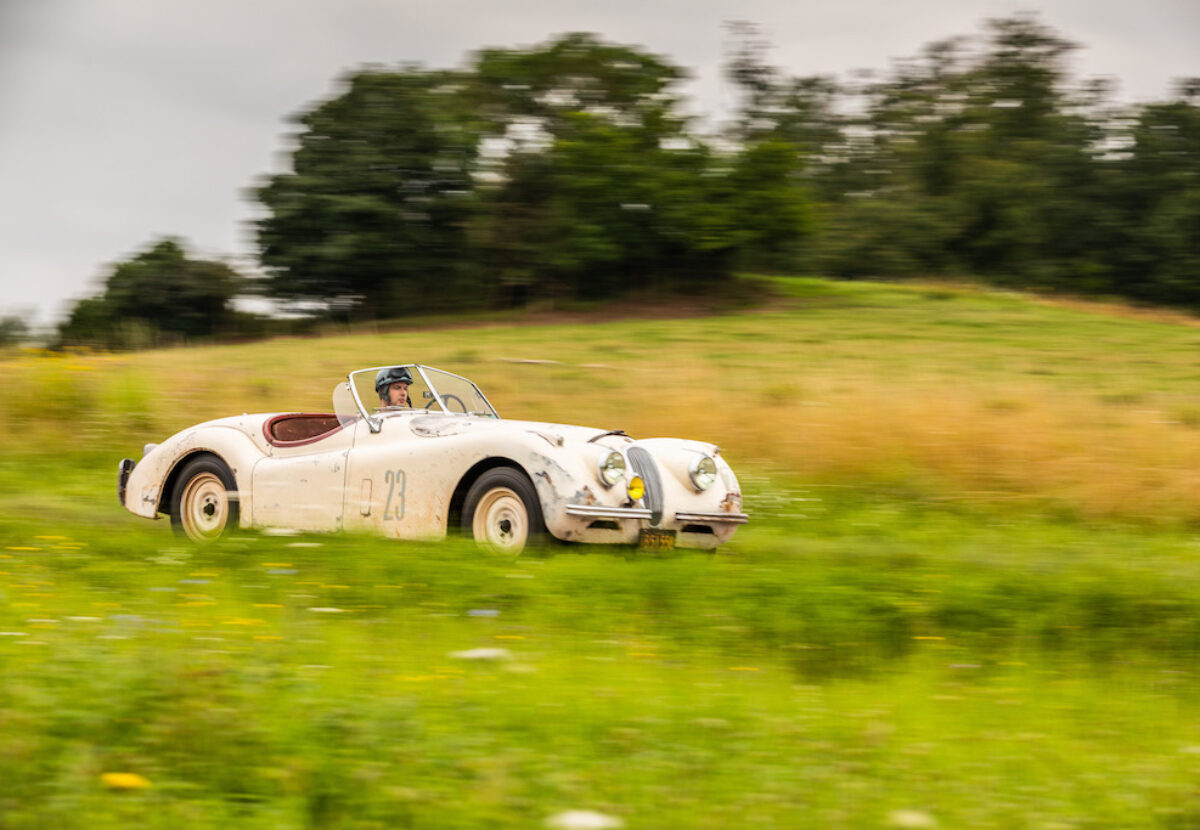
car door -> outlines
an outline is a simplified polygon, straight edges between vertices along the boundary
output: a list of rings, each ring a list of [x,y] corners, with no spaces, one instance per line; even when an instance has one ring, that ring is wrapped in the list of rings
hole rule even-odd
[[[305,531],[324,532],[342,529],[348,456],[354,439],[354,429],[343,428],[314,442],[300,446],[270,446],[269,454],[255,464],[252,475],[253,499],[253,522],[255,526],[288,528]]]
[[[431,416],[413,413],[396,415],[382,419],[379,432],[372,432],[364,420],[355,425],[353,448],[348,459],[345,487],[344,526],[346,530],[362,530],[396,538],[415,539],[435,539],[444,536],[449,503],[461,464],[444,454],[454,443],[412,428],[430,418],[445,418],[450,416]]]

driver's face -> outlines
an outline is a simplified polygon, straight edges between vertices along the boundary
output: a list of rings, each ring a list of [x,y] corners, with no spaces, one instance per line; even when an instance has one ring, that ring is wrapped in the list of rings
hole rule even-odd
[[[388,390],[388,406],[405,406],[408,402],[408,388],[409,384],[405,382],[400,381],[390,384]]]

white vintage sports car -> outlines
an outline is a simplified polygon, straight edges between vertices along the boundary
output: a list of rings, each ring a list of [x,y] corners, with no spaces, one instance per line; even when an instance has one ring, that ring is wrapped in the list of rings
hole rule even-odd
[[[729,540],[739,525],[746,523],[738,479],[712,443],[666,438],[635,440],[622,431],[502,419],[473,381],[429,366],[409,364],[356,370],[334,388],[334,414],[295,413],[240,415],[201,423],[144,448],[142,460],[123,459],[119,464],[118,493],[122,505],[136,515],[152,519],[167,513],[174,528],[196,541],[211,540],[237,527],[284,528],[305,531],[363,530],[402,539],[438,539],[459,528],[487,549],[514,554],[551,537],[570,542],[712,549]]]

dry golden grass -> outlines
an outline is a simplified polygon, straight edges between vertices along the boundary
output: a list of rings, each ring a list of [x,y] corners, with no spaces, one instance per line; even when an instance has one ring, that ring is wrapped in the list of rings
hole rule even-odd
[[[118,356],[25,356],[0,363],[0,435],[34,449],[53,446],[67,423],[82,440],[132,453],[143,443],[204,419],[247,411],[328,410],[331,388],[349,369],[392,362],[420,361],[475,378],[506,417],[598,425],[640,436],[669,435],[712,440],[739,470],[763,470],[802,482],[895,487],[926,498],[1019,504],[1085,516],[1178,521],[1200,520],[1200,339],[1184,320],[1114,315],[1109,308],[1069,307],[963,288],[815,284],[805,280],[805,292],[818,288],[819,303],[800,297],[792,309],[691,320],[634,321],[571,326],[501,327],[278,340],[250,345],[178,349]]]
[[[852,391],[840,392],[813,384],[814,400],[750,404],[739,412],[721,412],[714,424],[700,413],[701,400],[680,403],[668,418],[685,432],[725,435],[730,455],[749,457],[808,480],[832,483],[885,485],[943,498],[982,501],[1019,499],[1093,516],[1154,517],[1196,516],[1200,481],[1200,431],[1166,421],[1156,413],[1134,410],[1118,411],[1083,397],[1050,396],[1039,390],[895,386],[867,380]]]

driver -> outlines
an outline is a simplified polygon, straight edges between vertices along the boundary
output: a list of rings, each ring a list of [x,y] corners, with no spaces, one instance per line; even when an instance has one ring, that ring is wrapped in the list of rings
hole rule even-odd
[[[376,377],[375,388],[381,402],[381,407],[412,407],[408,397],[408,389],[414,380],[406,367],[390,367],[379,372]]]

